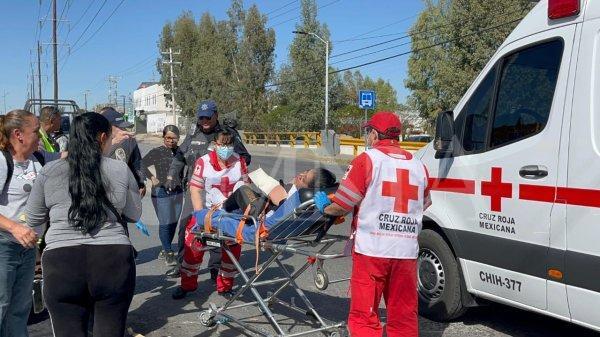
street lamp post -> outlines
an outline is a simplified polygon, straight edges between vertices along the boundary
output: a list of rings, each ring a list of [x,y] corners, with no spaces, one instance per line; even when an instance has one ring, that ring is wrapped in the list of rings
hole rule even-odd
[[[298,31],[294,31],[291,33],[302,35],[310,35],[315,37],[325,44],[326,49],[325,62],[325,127],[324,125],[325,133],[325,137],[328,137],[328,121],[329,99],[329,93],[328,95],[329,87],[328,81],[329,69],[329,41],[322,38],[318,35],[312,32]]]

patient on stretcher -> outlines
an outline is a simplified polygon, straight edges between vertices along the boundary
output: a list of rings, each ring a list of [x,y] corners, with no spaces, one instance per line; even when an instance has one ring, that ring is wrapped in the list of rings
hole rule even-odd
[[[263,230],[268,230],[290,214],[302,203],[301,194],[336,186],[336,176],[330,171],[323,168],[317,168],[302,172],[296,176],[287,189],[274,179],[270,177],[260,169],[248,174],[253,184],[241,186],[223,203],[223,210],[214,210],[204,209],[194,213],[197,223],[195,231],[204,231],[208,213],[212,212],[209,217],[211,219],[210,226],[214,232],[219,229],[227,236],[236,237],[240,233],[244,241],[249,242],[254,241],[257,228],[253,226],[244,226],[242,231],[238,234],[238,227],[244,214],[258,218],[264,215]],[[223,212],[230,213],[228,217],[222,217]]]

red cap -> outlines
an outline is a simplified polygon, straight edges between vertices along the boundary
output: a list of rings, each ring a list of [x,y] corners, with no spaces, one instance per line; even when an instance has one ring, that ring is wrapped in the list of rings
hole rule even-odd
[[[396,114],[392,112],[382,111],[374,114],[368,122],[363,125],[363,127],[371,127],[376,130],[380,133],[391,137],[395,137],[401,134],[402,127],[401,122],[399,118]]]

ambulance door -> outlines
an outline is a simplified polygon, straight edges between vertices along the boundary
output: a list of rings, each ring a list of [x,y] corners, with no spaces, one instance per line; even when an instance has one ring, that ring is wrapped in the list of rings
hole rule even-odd
[[[600,315],[598,311],[600,307],[600,17],[592,20],[586,20],[582,26],[581,39],[573,95],[573,104],[570,135],[567,186],[558,188],[557,201],[567,204],[567,225],[564,281],[566,285],[570,312],[573,321],[596,329],[600,329]],[[600,16],[600,4],[591,2],[585,16]]]
[[[464,188],[458,193],[446,193],[445,207],[455,229],[456,236],[460,242],[459,256],[469,291],[481,296],[501,301],[515,302],[541,309],[546,309],[546,260],[549,242],[550,219],[556,184],[564,99],[575,26],[568,26],[533,35],[507,45],[496,54],[478,85],[459,105],[455,113],[455,131],[458,141],[454,156],[440,160],[440,178],[456,179]]]

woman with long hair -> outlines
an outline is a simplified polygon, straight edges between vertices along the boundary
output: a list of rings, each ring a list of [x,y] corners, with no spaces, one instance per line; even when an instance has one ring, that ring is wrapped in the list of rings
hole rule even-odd
[[[27,322],[32,302],[32,285],[34,277],[34,270],[36,255],[35,248],[37,233],[26,224],[25,209],[33,184],[43,166],[34,152],[38,149],[40,124],[37,119],[32,113],[22,110],[13,110],[0,117],[0,186],[0,336],[28,336],[27,327]]]
[[[175,254],[172,249],[172,243],[175,233],[179,217],[182,211],[183,195],[183,190],[180,186],[169,192],[164,185],[167,179],[169,168],[173,158],[177,152],[180,133],[179,129],[174,125],[166,125],[163,130],[163,145],[153,148],[142,160],[142,165],[146,178],[150,179],[152,183],[151,195],[152,201],[159,223],[159,236],[162,248],[158,258],[164,258],[167,266],[173,266],[177,264]]]
[[[111,145],[111,127],[107,119],[97,113],[89,112],[73,118],[67,159],[53,162],[45,166],[35,183],[27,207],[28,225],[35,227],[49,221],[49,228],[45,236],[46,247],[42,256],[42,266],[44,281],[43,293],[50,316],[55,337],[70,337],[87,336],[90,314],[94,316],[93,336],[98,337],[124,336],[127,313],[134,293],[136,273],[133,248],[129,239],[126,222],[136,222],[141,214],[141,201],[136,180],[125,163],[102,156]]]

